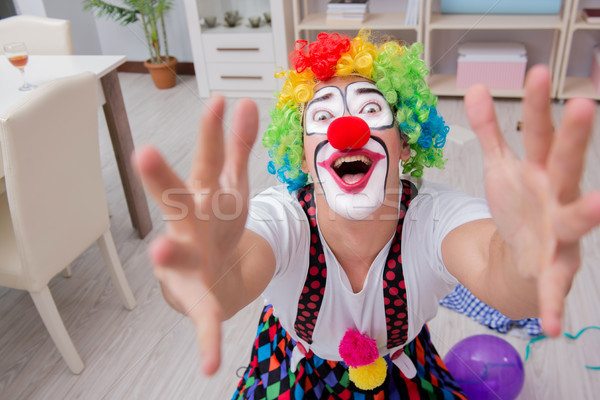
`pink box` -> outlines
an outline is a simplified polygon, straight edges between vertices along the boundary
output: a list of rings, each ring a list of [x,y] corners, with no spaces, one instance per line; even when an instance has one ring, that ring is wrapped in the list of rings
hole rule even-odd
[[[590,76],[593,84],[597,93],[600,94],[600,46],[596,46],[593,50],[593,58],[591,72]]]
[[[457,88],[467,88],[475,84],[482,83],[493,89],[521,89],[523,85],[527,63],[526,47],[521,43],[489,43],[469,42],[458,45],[457,78],[456,84]]]

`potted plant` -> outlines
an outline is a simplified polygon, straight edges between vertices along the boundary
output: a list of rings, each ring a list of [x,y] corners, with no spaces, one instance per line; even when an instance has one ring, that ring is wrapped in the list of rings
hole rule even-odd
[[[162,89],[173,87],[175,83],[175,71],[177,60],[174,56],[169,56],[167,41],[167,33],[165,27],[164,14],[172,7],[172,0],[121,0],[122,5],[117,5],[101,0],[83,0],[85,10],[94,10],[98,17],[105,16],[125,25],[141,21],[149,51],[150,57],[144,64],[148,69],[157,88]]]

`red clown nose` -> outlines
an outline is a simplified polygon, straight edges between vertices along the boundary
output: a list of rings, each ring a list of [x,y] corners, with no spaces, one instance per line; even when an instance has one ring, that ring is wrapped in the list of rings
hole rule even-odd
[[[335,148],[339,150],[356,149],[363,147],[368,141],[370,137],[370,128],[364,120],[355,116],[346,116],[335,119],[329,126],[327,132],[327,137],[330,144]]]

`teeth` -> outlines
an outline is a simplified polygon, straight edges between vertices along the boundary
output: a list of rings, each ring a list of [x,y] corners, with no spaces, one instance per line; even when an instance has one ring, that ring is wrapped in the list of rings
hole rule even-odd
[[[333,165],[333,169],[338,167],[344,162],[362,161],[364,163],[368,166],[372,164],[371,160],[367,157],[364,155],[350,155],[352,156],[347,156],[341,157],[336,160]]]

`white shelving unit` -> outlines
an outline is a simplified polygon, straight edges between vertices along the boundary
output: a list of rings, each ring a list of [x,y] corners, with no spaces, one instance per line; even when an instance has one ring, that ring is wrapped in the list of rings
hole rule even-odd
[[[328,22],[326,16],[327,1],[293,0],[293,15],[295,39],[310,39],[309,35],[314,32],[318,33],[324,31],[328,32],[337,31],[351,32],[355,35],[362,27],[367,27],[374,31],[406,31],[408,35],[396,35],[399,39],[404,38],[408,42],[423,41],[422,36],[423,6],[421,1],[419,7],[419,17],[416,25],[404,25],[406,14],[407,0],[402,1],[380,0],[370,0],[370,12],[363,22]]]
[[[184,0],[196,78],[200,97],[207,97],[212,93],[218,92],[231,97],[271,97],[280,85],[273,76],[278,66],[287,67],[293,36],[292,11],[290,2],[285,0],[222,1],[216,0]],[[258,28],[249,27],[248,16],[262,16],[264,12],[271,12],[271,25],[267,24],[264,20]],[[236,27],[227,27],[224,23],[224,12],[237,9],[241,18]],[[210,28],[201,23],[202,17],[216,15],[218,23],[215,27]]]
[[[547,64],[552,72],[552,96],[563,99],[578,96],[600,99],[589,78],[592,48],[600,42],[600,24],[587,24],[580,15],[583,7],[600,7],[600,0],[563,0],[561,11],[555,15],[496,15],[492,14],[470,15],[444,14],[440,12],[440,0],[421,0],[417,25],[404,25],[407,0],[370,0],[370,13],[364,22],[332,23],[326,20],[327,0],[184,0],[198,88],[201,96],[206,97],[215,91],[230,96],[271,97],[280,87],[272,75],[277,67],[288,67],[288,55],[292,49],[294,40],[301,39],[314,40],[317,33],[335,31],[355,35],[361,27],[370,27],[379,38],[387,35],[410,42],[418,41],[424,44],[424,60],[431,70],[428,81],[433,93],[439,96],[463,96],[467,90],[456,87],[457,44],[468,41],[517,41],[525,43],[528,53],[528,67],[538,63]],[[271,25],[264,24],[258,28],[248,27],[247,16],[262,14],[269,10],[273,19]],[[235,28],[224,27],[223,12],[238,8],[243,19]],[[493,97],[522,98],[523,90],[505,90],[491,89]],[[220,25],[209,29],[200,23],[201,17],[217,15]]]
[[[557,95],[558,99],[566,99],[574,97],[585,97],[600,100],[600,95],[595,89],[589,76],[592,63],[592,50],[594,46],[600,44],[600,24],[587,23],[582,16],[581,10],[586,7],[595,8],[600,8],[600,1],[589,1],[573,0],[570,16],[570,22],[566,41],[565,50],[560,73]],[[579,49],[573,49],[573,43],[577,43]],[[578,50],[580,54],[575,53]]]
[[[556,65],[556,60],[561,60],[564,52],[565,38],[567,33],[572,0],[563,0],[562,11],[557,15],[503,15],[483,14],[479,15],[445,14],[440,13],[440,0],[424,0],[424,56],[426,64],[432,69],[428,82],[433,93],[439,96],[464,96],[466,89],[456,88],[456,71],[457,47],[460,42],[473,41],[520,41],[525,43],[528,51],[528,66],[538,63],[546,63],[552,72],[554,94],[559,80],[560,65]],[[492,90],[493,97],[523,97],[523,90]]]

